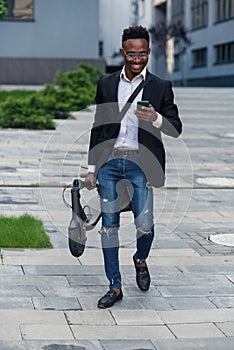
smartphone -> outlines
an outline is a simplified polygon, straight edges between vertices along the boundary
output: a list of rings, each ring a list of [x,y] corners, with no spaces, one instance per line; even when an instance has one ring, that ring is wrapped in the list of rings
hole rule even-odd
[[[143,101],[138,101],[137,104],[137,110],[142,111],[142,107],[144,106],[145,107],[149,107],[149,103],[150,104],[148,100],[141,100]]]

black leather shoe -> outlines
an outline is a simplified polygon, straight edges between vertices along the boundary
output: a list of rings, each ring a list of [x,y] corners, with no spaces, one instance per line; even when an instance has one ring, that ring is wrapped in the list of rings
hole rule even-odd
[[[98,308],[107,308],[112,306],[117,302],[122,300],[123,296],[122,290],[120,288],[120,292],[117,296],[117,292],[115,290],[111,289],[98,301]]]
[[[147,265],[145,261],[137,261],[133,259],[136,271],[136,281],[138,286],[140,290],[145,291],[146,291],[149,289],[151,280]],[[140,265],[144,262],[146,264],[143,266],[137,266]]]

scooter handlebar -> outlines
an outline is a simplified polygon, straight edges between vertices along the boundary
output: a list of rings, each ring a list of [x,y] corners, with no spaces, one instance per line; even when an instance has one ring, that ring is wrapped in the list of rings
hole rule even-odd
[[[88,181],[84,181],[79,179],[79,188],[81,189],[85,188],[89,188],[91,185],[92,184]]]

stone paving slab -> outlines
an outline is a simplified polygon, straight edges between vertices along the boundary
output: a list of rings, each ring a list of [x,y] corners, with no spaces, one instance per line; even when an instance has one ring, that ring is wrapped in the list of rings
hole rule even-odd
[[[125,310],[115,310],[111,312],[118,326],[119,325],[127,325],[125,326],[134,325],[161,325],[164,323],[163,322],[158,315],[155,310],[128,310],[127,314]]]
[[[21,276],[23,275],[23,271],[21,266],[14,266],[0,265],[0,276],[6,276],[6,277],[10,275],[21,275]]]
[[[76,339],[113,339],[113,335],[115,339],[147,339],[151,338],[164,339],[172,339],[175,337],[166,326],[159,326],[161,325],[153,326],[120,326],[116,327],[112,326],[88,326],[70,325]]]
[[[200,324],[183,324],[169,325],[168,327],[172,332],[175,336],[177,338],[206,338],[225,337],[225,336],[214,324],[210,323],[204,323]]]
[[[57,341],[49,340],[51,341],[42,340],[44,341],[38,340],[31,341],[29,340],[15,341],[11,341],[0,341],[0,349],[3,350],[103,350],[103,348],[98,340],[83,341],[79,340],[70,340]],[[155,347],[152,348],[155,349]]]
[[[156,348],[150,340],[138,340],[140,339],[134,340],[119,340],[114,339],[110,340],[100,340],[100,344],[102,345],[102,349],[105,350],[151,350],[155,350]]]
[[[69,325],[75,324],[78,325],[100,325],[104,326],[109,325],[115,325],[116,323],[112,313],[109,312],[109,310],[87,310],[85,311],[80,312],[72,311],[66,311],[65,313],[67,321]]]
[[[98,265],[96,266],[67,265],[25,265],[27,266],[23,266],[24,273],[27,275],[51,276],[70,276],[70,275],[74,276],[78,275],[79,276],[85,275],[94,276],[100,275],[103,276],[103,266]]]
[[[54,287],[54,289],[58,287],[68,287],[71,285],[70,284],[65,276],[53,276],[27,275],[23,274],[25,275],[13,275],[1,276],[0,274],[0,285],[21,285],[23,286],[28,285],[32,286],[33,285],[38,287],[43,286],[47,286],[53,289]]]
[[[221,323],[216,323],[216,325],[225,335],[225,336],[229,337],[234,336],[234,322],[225,322]]]
[[[219,265],[215,263],[214,262],[214,265],[205,266],[207,265],[199,266],[195,266],[197,265],[191,266],[180,266],[180,269],[182,273],[187,274],[201,275],[205,276],[210,275],[210,276],[215,275],[228,275],[233,273],[234,267],[233,265],[228,265],[230,264],[224,265]]]
[[[159,291],[163,297],[172,297],[187,296],[187,297],[191,296],[195,296],[200,297],[205,296],[209,297],[214,296],[233,296],[234,294],[234,286],[227,287],[223,288],[222,286],[218,286],[214,283],[213,286],[181,286],[169,286],[171,287],[159,286],[158,289]]]
[[[67,276],[67,279],[68,281],[71,286],[76,285],[80,286],[85,285],[85,286],[98,285],[106,286],[106,278],[103,274],[103,276],[91,276],[85,275],[83,276]]]
[[[218,302],[215,302],[212,298],[201,296],[203,297],[195,297],[188,296],[184,297],[169,297],[165,298],[165,299],[170,306],[171,306],[173,310],[188,310],[192,308],[192,309],[197,310],[206,309],[210,310],[211,309],[215,309],[217,306]],[[226,302],[220,302],[220,307],[229,307],[230,303]]]
[[[192,265],[199,266],[199,265],[204,266],[209,266],[209,265],[213,266],[214,264],[221,265],[227,265],[229,264],[233,266],[234,264],[234,256],[207,256],[199,257],[201,256],[197,256],[195,257],[164,257],[166,258],[160,257],[149,257],[149,265],[170,266],[188,266]]]
[[[73,257],[70,253],[68,249],[2,249],[3,261],[4,265],[62,265],[60,264],[66,265],[70,265],[74,264],[75,265],[80,264],[79,260]]]
[[[228,338],[214,338],[210,339],[204,338],[202,339],[190,339],[160,340],[156,340],[152,339],[151,341],[119,340],[111,340],[113,341],[105,340],[101,340],[100,342],[105,350],[120,350],[118,349],[127,350],[135,350],[139,349],[150,350],[154,349],[161,350],[196,350],[200,349],[213,350],[233,350],[234,339]]]
[[[198,338],[194,339],[186,339],[164,340],[157,340],[151,339],[152,342],[155,346],[157,350],[196,350],[200,349],[211,350],[233,350],[234,342],[234,338]],[[111,348],[109,348],[105,350],[111,350]]]
[[[167,324],[177,324],[182,323],[186,324],[193,323],[202,323],[221,322],[225,322],[229,321],[230,322],[234,321],[234,309],[212,309],[210,310],[199,310],[199,312],[196,310],[190,310],[182,311],[184,310],[164,311],[158,311],[157,313],[162,320]]]
[[[42,310],[80,310],[81,306],[76,297],[59,297],[55,295],[51,296],[37,297],[32,298],[33,305],[35,309]]]
[[[30,297],[7,297],[1,296],[0,299],[0,310],[19,309],[20,309],[29,310],[27,309],[33,310],[34,308],[33,299],[30,295]]]
[[[68,325],[48,324],[23,324],[25,325],[20,325],[20,330],[22,335],[22,339],[39,340],[51,339],[55,340],[59,340],[74,339],[73,333]]]
[[[226,297],[213,297],[209,298],[212,303],[218,308],[234,308],[234,296],[228,296]]]
[[[20,340],[22,339],[19,327],[17,326],[19,325],[2,325],[0,329],[0,339],[3,340],[1,339],[10,340],[8,339],[15,340]]]
[[[0,295],[3,297],[13,296],[14,297],[24,297],[41,296],[41,294],[39,290],[34,286],[17,286],[17,288],[11,288],[13,287],[10,285],[1,285],[0,288]],[[16,287],[16,285],[14,286]]]
[[[204,275],[206,276],[200,275],[186,274],[174,276],[154,275],[152,277],[152,282],[156,287],[159,286],[200,286],[204,285],[208,286],[221,285],[225,287],[226,286],[231,286],[228,276],[222,275]]]
[[[62,311],[53,311],[41,310],[43,311],[37,310],[39,311],[31,310],[19,310],[15,309],[17,310],[0,310],[0,324],[2,328],[4,325],[37,324],[42,324],[46,325],[47,324],[62,325],[66,326],[67,324],[64,314]]]

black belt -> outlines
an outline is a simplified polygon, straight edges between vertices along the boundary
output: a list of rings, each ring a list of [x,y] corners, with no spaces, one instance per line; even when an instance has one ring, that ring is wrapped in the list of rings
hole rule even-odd
[[[138,150],[122,149],[114,149],[112,155],[113,153],[113,156],[121,157],[125,157],[133,155],[139,154],[139,151]]]

